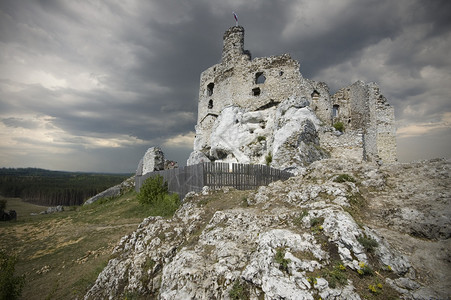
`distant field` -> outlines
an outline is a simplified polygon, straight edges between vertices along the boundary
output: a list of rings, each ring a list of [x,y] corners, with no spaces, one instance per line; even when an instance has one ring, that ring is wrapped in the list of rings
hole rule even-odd
[[[0,199],[6,199],[7,201],[6,207],[5,211],[14,210],[16,211],[18,220],[21,220],[30,216],[30,214],[35,213],[39,214],[41,212],[47,210],[48,206],[42,206],[33,204],[26,202],[19,198],[9,198],[1,197],[0,195]]]
[[[26,275],[26,280],[21,299],[81,299],[87,290],[94,282],[98,274],[105,266],[109,259],[113,248],[123,236],[135,230],[140,222],[148,215],[146,208],[139,204],[135,192],[132,190],[118,198],[100,200],[92,205],[65,207],[65,212],[33,216],[29,214],[46,210],[46,206],[39,206],[24,202],[16,198],[8,198],[6,210],[15,209],[19,215],[17,221],[0,222],[1,248],[11,255],[15,255],[19,258],[16,267],[16,275]]]

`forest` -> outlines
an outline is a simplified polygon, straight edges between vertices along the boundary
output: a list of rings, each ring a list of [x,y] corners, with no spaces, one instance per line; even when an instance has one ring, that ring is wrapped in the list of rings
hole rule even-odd
[[[0,168],[0,195],[4,197],[20,198],[28,202],[35,204],[47,206],[55,206],[59,205],[70,206],[83,204],[85,200],[111,187],[120,183],[131,176],[133,174],[115,174],[93,173],[53,171],[35,168]]]

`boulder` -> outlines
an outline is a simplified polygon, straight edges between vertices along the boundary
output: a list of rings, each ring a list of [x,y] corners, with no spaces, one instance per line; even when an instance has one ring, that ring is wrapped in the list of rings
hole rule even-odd
[[[151,172],[162,170],[164,170],[164,162],[165,164],[164,154],[161,149],[162,148],[156,147],[152,147],[147,150],[145,154],[139,163],[138,166],[137,170],[136,175],[144,175]]]
[[[98,200],[102,198],[106,198],[115,197],[119,196],[121,193],[121,185],[116,185],[90,198],[86,201],[85,201],[84,205],[87,205],[97,201]]]
[[[122,182],[122,183],[112,187],[88,199],[83,205],[87,205],[97,201],[100,199],[105,198],[112,197],[116,197],[120,196],[123,192],[125,190],[127,190],[133,188],[135,183],[134,178],[135,177],[131,177],[126,180]]]
[[[187,165],[194,165],[200,163],[206,162],[210,162],[210,160],[203,152],[194,150],[196,151],[191,152],[191,153],[187,161]]]

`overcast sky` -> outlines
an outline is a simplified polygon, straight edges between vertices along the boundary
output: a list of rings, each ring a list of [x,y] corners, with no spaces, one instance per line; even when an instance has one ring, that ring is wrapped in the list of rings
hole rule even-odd
[[[289,53],[300,62],[302,76],[327,83],[332,93],[358,80],[378,83],[382,93],[395,108],[399,160],[404,161],[451,156],[451,1],[377,0],[222,0],[78,1],[36,1],[2,0],[0,4],[0,167],[37,167],[55,170],[110,172],[134,172],[140,159],[148,147],[161,146],[167,159],[174,159],[184,166],[192,148],[196,121],[199,78],[202,71],[220,61],[223,33],[236,23],[231,12],[236,12],[245,31],[245,47],[256,57]]]

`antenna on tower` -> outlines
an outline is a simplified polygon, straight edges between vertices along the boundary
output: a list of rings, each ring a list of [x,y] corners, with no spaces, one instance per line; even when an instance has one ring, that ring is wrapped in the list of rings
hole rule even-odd
[[[236,22],[236,26],[238,26],[238,17],[236,13],[234,11],[233,14]]]

